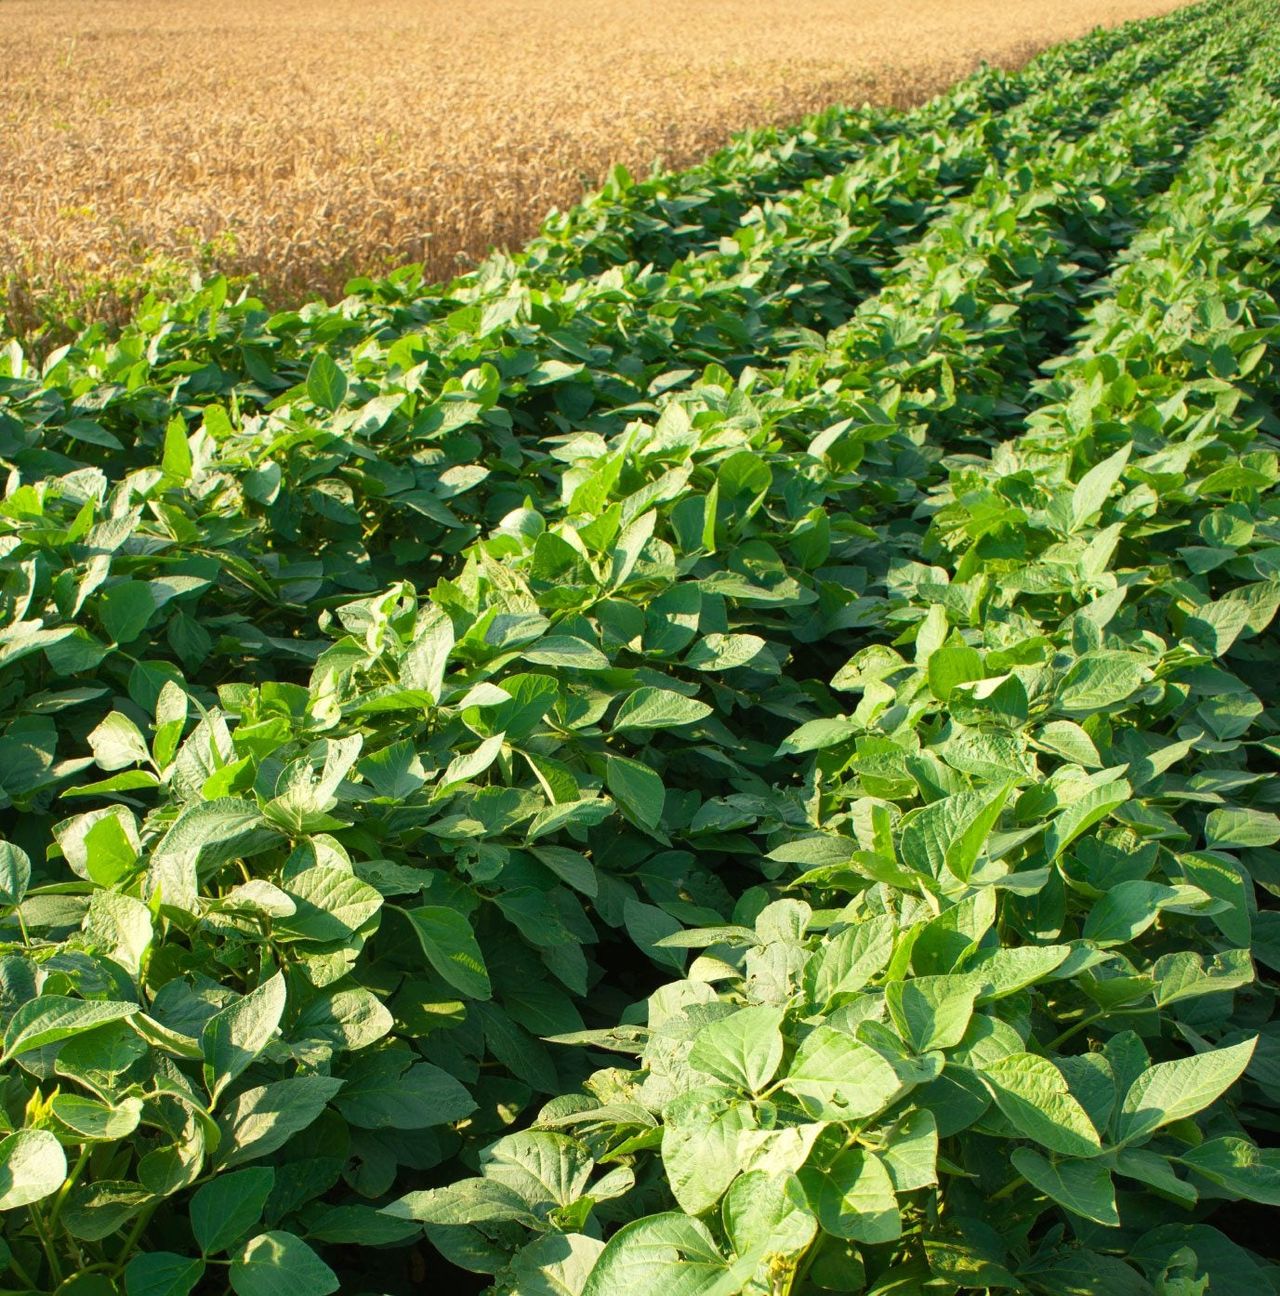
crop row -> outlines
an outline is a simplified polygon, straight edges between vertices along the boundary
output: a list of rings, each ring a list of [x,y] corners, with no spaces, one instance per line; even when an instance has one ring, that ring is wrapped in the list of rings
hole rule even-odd
[[[394,568],[454,550],[529,494],[545,494],[540,477],[555,460],[526,435],[544,419],[612,404],[615,412],[604,428],[654,407],[642,397],[655,381],[625,383],[620,374],[665,372],[676,356],[734,362],[737,342],[708,327],[707,295],[665,284],[638,303],[607,288],[565,301],[557,314],[531,301],[479,331],[485,342],[454,327],[396,342],[387,352],[366,345],[348,374],[319,357],[303,392],[271,415],[233,420],[216,408],[206,416],[197,489],[175,494],[174,474],[145,469],[101,502],[87,518],[79,489],[50,504],[52,516],[80,517],[83,525],[159,491],[166,500],[162,518],[139,513],[137,525],[182,591],[166,617],[186,651],[172,645],[190,671],[211,655],[276,654],[281,639],[312,619],[309,604],[380,584]],[[28,606],[23,614],[25,655],[109,598],[103,561],[94,559],[92,580],[69,602],[55,591],[37,628]],[[1199,23],[1129,61],[1131,79],[1170,64],[1205,31]],[[947,215],[944,229],[1001,200],[1030,210],[1041,201],[1030,184],[1013,200],[1006,188],[997,198],[987,186]],[[61,651],[70,670],[97,669],[107,646],[81,626]],[[932,243],[904,257],[893,273],[900,285],[911,279],[937,280]],[[101,441],[103,465],[119,459],[117,438],[101,424],[73,417],[69,434]],[[664,297],[692,323],[659,335],[652,324],[633,340],[637,320],[655,320]],[[1013,124],[999,139],[1005,160],[1041,149],[1036,135]],[[900,227],[872,207],[863,231],[889,250]],[[1046,232],[1038,248],[1019,248],[1020,256],[1063,257],[1070,244]],[[1082,119],[1106,87],[1089,78],[1075,101]],[[1131,135],[1141,130],[1142,94],[1117,129]],[[573,367],[553,358],[568,343],[592,362]],[[989,129],[967,144],[970,157],[981,158],[993,139]],[[1069,87],[1038,107],[1065,116]],[[164,444],[181,456],[182,427],[170,422]],[[316,645],[295,640],[285,650],[304,662]],[[47,464],[52,437],[43,429],[35,462]],[[929,337],[936,295],[919,310]],[[722,286],[733,288],[737,267],[720,265]],[[982,276],[974,274],[976,292],[1000,292]],[[216,643],[200,631],[209,625],[226,630]],[[1123,176],[1108,188],[1108,202],[1118,202]],[[1010,255],[1008,244],[982,251],[989,258]],[[1041,210],[1032,222],[1047,228],[1054,211]],[[803,257],[791,240],[782,240],[793,262]],[[1007,214],[989,223],[1002,240]],[[1003,170],[993,162],[991,178],[998,187]],[[904,303],[898,291],[898,326],[904,321]],[[880,373],[890,373],[889,357],[881,355]],[[328,405],[347,407],[327,419]]]

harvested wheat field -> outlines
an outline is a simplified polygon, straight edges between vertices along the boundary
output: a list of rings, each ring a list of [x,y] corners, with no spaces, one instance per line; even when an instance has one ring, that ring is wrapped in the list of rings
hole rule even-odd
[[[571,201],[612,163],[685,165],[738,129],[790,118],[834,101],[916,102],[985,61],[1014,66],[1038,49],[1096,26],[1174,8],[1170,0],[937,0],[782,2],[775,0],[525,0],[474,0],[463,7],[438,0],[214,0],[0,0],[0,116],[6,145],[0,153],[0,311],[19,335],[78,319],[117,318],[143,287],[181,281],[192,267],[255,278],[257,289],[276,301],[338,292],[349,275],[422,260],[433,277],[446,277],[490,246],[523,242],[550,208]]]

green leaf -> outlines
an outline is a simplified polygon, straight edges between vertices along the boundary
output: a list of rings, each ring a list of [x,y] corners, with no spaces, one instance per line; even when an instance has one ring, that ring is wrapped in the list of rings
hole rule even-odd
[[[954,689],[960,684],[985,679],[986,671],[981,654],[973,648],[962,645],[940,647],[929,655],[927,666],[927,680],[930,691],[936,699],[944,703],[949,700]]]
[[[3,1058],[7,1061],[25,1052],[45,1046],[95,1028],[109,1022],[132,1016],[140,1011],[138,1004],[119,1001],[88,1001],[55,995],[45,995],[24,1004],[13,1014],[5,1030]]]
[[[1141,688],[1150,677],[1150,668],[1134,654],[1115,651],[1097,651],[1081,656],[1063,678],[1058,694],[1057,702],[1060,709],[1072,713],[1083,714],[1114,707],[1126,700]]]
[[[606,786],[621,808],[640,826],[650,830],[656,829],[661,823],[665,802],[666,791],[660,776],[647,766],[635,760],[613,755],[606,757]]]
[[[12,907],[21,903],[30,883],[31,875],[31,867],[29,857],[18,847],[8,842],[0,841],[0,906]]]
[[[578,669],[595,671],[609,669],[610,661],[599,649],[582,639],[567,635],[547,635],[522,650],[520,655],[525,661],[536,664],[571,669]]]
[[[189,481],[193,471],[193,457],[187,435],[186,423],[180,414],[175,414],[166,426],[163,448],[162,467],[165,473],[183,483]]]
[[[772,1174],[760,1169],[738,1176],[727,1193],[721,1211],[725,1233],[735,1252],[742,1257],[759,1257],[771,1266],[780,1257],[796,1256],[803,1252],[815,1235],[817,1222],[807,1206],[804,1191],[798,1179],[792,1174]]]
[[[150,1252],[134,1256],[125,1267],[124,1278],[127,1296],[188,1296],[205,1274],[204,1259],[188,1257],[168,1252]]]
[[[644,731],[673,728],[696,723],[712,714],[713,708],[707,704],[668,689],[653,687],[645,687],[634,691],[624,700],[613,721],[613,732]]]
[[[283,974],[277,973],[247,995],[243,996],[213,1015],[204,1026],[201,1043],[205,1060],[204,1077],[212,1104],[216,1104],[224,1089],[249,1066],[267,1045],[279,1025],[286,1004],[286,992]]]
[[[113,1104],[71,1093],[60,1093],[53,1097],[50,1104],[54,1116],[86,1141],[114,1142],[127,1137],[137,1128],[142,1111],[142,1102],[135,1097],[126,1097]]]
[[[1117,1142],[1130,1143],[1145,1138],[1159,1128],[1203,1110],[1230,1088],[1244,1071],[1253,1055],[1257,1039],[1250,1039],[1234,1045],[1154,1065],[1136,1078],[1125,1096],[1115,1122]]]
[[[1126,880],[1113,886],[1090,911],[1083,927],[1084,938],[1105,946],[1121,945],[1132,941],[1154,923],[1162,908],[1177,901],[1179,893],[1172,887],[1141,880]]]
[[[695,644],[686,655],[683,664],[688,668],[706,671],[720,671],[738,668],[755,662],[766,649],[766,641],[758,636],[750,634],[709,633]]]
[[[339,1289],[338,1277],[302,1239],[291,1233],[280,1231],[271,1231],[252,1238],[229,1268],[230,1283],[237,1296],[325,1296]]]
[[[691,1215],[702,1214],[715,1205],[741,1171],[754,1139],[758,1138],[758,1122],[752,1102],[744,1095],[742,1086],[706,1085],[684,1092],[664,1106],[660,1153],[668,1185],[677,1203]]]
[[[49,1196],[61,1187],[67,1175],[66,1157],[56,1137],[45,1129],[21,1129],[0,1139],[0,1212],[28,1205]]]
[[[220,1165],[227,1168],[267,1155],[282,1146],[296,1133],[304,1129],[317,1119],[329,1101],[342,1087],[341,1079],[315,1075],[301,1075],[249,1090],[237,1096],[218,1118],[220,1137],[217,1154]]]
[[[329,411],[336,411],[345,400],[349,388],[346,376],[328,354],[322,351],[316,353],[307,374],[306,388],[309,399],[319,408]]]
[[[1049,1149],[1067,1156],[1092,1157],[1102,1149],[1099,1136],[1083,1107],[1071,1094],[1062,1072],[1049,1060],[1026,1052],[1017,1052],[976,1069],[991,1090],[1002,1113],[1021,1134]]]
[[[595,1162],[573,1138],[556,1132],[527,1130],[506,1136],[491,1144],[481,1155],[481,1168],[486,1179],[502,1183],[521,1194],[530,1205],[570,1206],[585,1193]]]
[[[1273,1206],[1280,1206],[1280,1149],[1261,1149],[1244,1138],[1228,1136],[1204,1142],[1181,1154],[1179,1160],[1221,1188],[1239,1197]]]
[[[471,781],[489,769],[499,757],[506,740],[505,732],[500,732],[484,740],[471,752],[459,755],[452,760],[439,781],[439,789],[446,790],[458,784]]]
[[[889,1174],[896,1192],[904,1192],[932,1185],[937,1183],[937,1162],[939,1139],[936,1119],[932,1111],[925,1107],[919,1107],[907,1112],[886,1131],[879,1155]]]
[[[899,1091],[900,1081],[892,1066],[874,1050],[844,1032],[825,1025],[818,1025],[802,1040],[782,1084],[816,1120],[857,1120],[873,1115],[884,1108]]]
[[[1280,842],[1280,817],[1273,813],[1250,809],[1226,808],[1211,811],[1207,817],[1205,829],[1206,848],[1210,850],[1265,847]]]
[[[438,974],[455,988],[472,999],[487,1000],[492,997],[492,987],[481,949],[466,917],[456,910],[439,906],[426,906],[404,912],[412,924],[428,961]]]
[[[134,642],[142,633],[156,610],[157,605],[150,588],[145,582],[126,580],[107,589],[99,599],[99,615],[104,628],[114,643],[125,645]]]
[[[954,1047],[964,1035],[972,1015],[973,1005],[981,986],[972,976],[917,976],[907,981],[893,981],[886,986],[885,998],[891,1020],[901,1036],[917,1053]]]
[[[1053,821],[1045,836],[1045,855],[1050,862],[1057,860],[1064,850],[1084,832],[1127,801],[1133,793],[1128,781],[1117,780],[1102,786],[1095,787],[1070,805]]]
[[[1079,531],[1086,522],[1101,510],[1111,490],[1119,480],[1130,457],[1132,446],[1127,444],[1118,451],[1089,469],[1072,491],[1071,504],[1071,532]]]
[[[590,1273],[603,1250],[605,1243],[580,1233],[553,1233],[541,1236],[520,1250],[512,1261],[511,1270],[519,1296],[580,1296]]]
[[[120,712],[111,712],[88,736],[88,742],[98,765],[104,770],[113,771],[149,762],[150,754],[145,740],[134,722]]]
[[[462,1083],[438,1066],[425,1062],[416,1062],[406,1067],[408,1055],[397,1062],[397,1053],[358,1059],[344,1078],[344,1088],[333,1100],[334,1105],[353,1126],[366,1129],[400,1129],[409,1130],[454,1123],[475,1111],[476,1103]]]
[[[585,1286],[582,1296],[734,1296],[742,1290],[742,1282],[729,1270],[705,1225],[680,1213],[666,1213],[634,1221],[619,1229],[607,1244]]]
[[[854,995],[889,964],[897,931],[897,923],[889,915],[874,915],[841,930],[824,942],[806,964],[803,975],[805,992],[810,1003],[818,1008],[828,1008],[842,998]]]
[[[459,1180],[439,1188],[412,1192],[383,1208],[383,1213],[401,1219],[409,1219],[436,1225],[453,1226],[489,1223],[514,1222],[530,1227],[540,1227],[540,1221],[524,1196],[503,1183],[481,1178]]]
[[[190,1220],[195,1237],[203,1255],[212,1255],[226,1250],[258,1223],[275,1181],[275,1173],[271,1168],[254,1168],[220,1174],[200,1187],[192,1197],[190,1204]]]
[[[822,1229],[830,1235],[868,1244],[893,1242],[902,1234],[901,1220],[892,1181],[886,1168],[876,1155],[860,1148],[850,1148],[840,1153],[830,1165],[822,1169],[806,1168],[800,1171],[799,1177]]]
[[[689,1065],[697,1070],[752,1093],[760,1093],[773,1077],[782,1059],[784,1046],[781,1029],[784,1010],[768,1006],[757,1006],[739,1009],[731,1015],[702,1028],[689,1056]]]
[[[992,794],[981,796],[979,806],[965,814],[962,828],[945,848],[944,861],[949,871],[962,882],[968,882],[978,858],[1006,803],[1014,784],[1007,782]]]
[[[1098,1160],[1069,1160],[1053,1163],[1032,1148],[1020,1147],[1013,1150],[1011,1159],[1014,1168],[1034,1187],[1071,1212],[1109,1227],[1119,1227],[1120,1221],[1116,1205],[1114,1185],[1110,1171]]]

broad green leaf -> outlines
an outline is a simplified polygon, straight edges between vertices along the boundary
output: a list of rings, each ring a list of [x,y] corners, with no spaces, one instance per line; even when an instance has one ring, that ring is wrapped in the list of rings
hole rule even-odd
[[[981,797],[981,807],[965,814],[963,826],[946,847],[944,861],[951,873],[962,882],[968,882],[984,845],[995,826],[1012,790],[1012,783],[1006,783],[992,794]]]
[[[870,1244],[892,1242],[901,1235],[902,1225],[892,1181],[883,1163],[875,1154],[859,1148],[850,1148],[840,1153],[826,1168],[804,1168],[799,1175],[812,1208],[825,1232],[833,1236]]]
[[[461,1082],[441,1068],[426,1062],[416,1062],[405,1068],[403,1063],[389,1067],[380,1066],[378,1057],[357,1060],[344,1078],[344,1088],[333,1098],[333,1104],[353,1126],[368,1129],[420,1129],[428,1126],[450,1124],[475,1111],[476,1103]]]
[[[1072,950],[1070,946],[1064,945],[1006,947],[976,956],[965,963],[965,974],[980,980],[983,984],[978,996],[978,1003],[985,1004],[1012,995],[1046,978],[1066,961]]]
[[[563,1134],[547,1131],[522,1131],[502,1138],[490,1145],[481,1155],[482,1172],[487,1179],[503,1183],[520,1193],[531,1205],[544,1204],[567,1206],[578,1200],[586,1189],[594,1164],[592,1158],[572,1139]]]
[[[512,1261],[511,1272],[520,1296],[581,1296],[589,1275],[603,1250],[604,1243],[595,1238],[579,1233],[553,1233],[541,1236],[520,1250]]]
[[[614,732],[661,730],[697,723],[713,713],[713,708],[705,703],[668,689],[653,687],[645,687],[636,690],[627,696],[615,716],[613,723]]]
[[[187,1296],[199,1283],[205,1272],[205,1263],[203,1259],[184,1256],[174,1253],[158,1251],[135,1255],[124,1269],[124,1279],[127,1296]]]
[[[302,1239],[291,1233],[280,1231],[262,1233],[250,1241],[233,1261],[229,1270],[230,1283],[237,1296],[324,1296],[339,1289],[339,1281],[331,1269]]]
[[[1146,1137],[1161,1127],[1203,1110],[1229,1089],[1244,1071],[1253,1056],[1256,1040],[1250,1039],[1234,1045],[1156,1064],[1135,1079],[1123,1099],[1116,1121],[1117,1142],[1131,1143]]]
[[[877,1052],[844,1032],[825,1025],[818,1025],[801,1041],[782,1084],[816,1120],[856,1120],[870,1116],[883,1109],[899,1091],[900,1083],[896,1072]]]
[[[608,669],[610,661],[599,649],[582,639],[567,635],[547,635],[521,651],[522,658],[530,663],[561,668],[597,671]]]
[[[1045,835],[1045,854],[1050,862],[1055,861],[1069,845],[1084,832],[1130,799],[1132,790],[1128,782],[1122,779],[1092,789],[1082,797],[1070,805],[1054,819]]]
[[[121,1001],[89,1001],[56,995],[45,995],[24,1004],[14,1013],[5,1029],[3,1058],[7,1061],[18,1055],[71,1037],[109,1022],[132,1016],[140,1011],[138,1004]]]
[[[1072,491],[1071,502],[1071,532],[1077,532],[1091,518],[1101,510],[1111,490],[1119,480],[1130,457],[1132,445],[1125,445],[1118,451],[1095,465],[1086,472]]]
[[[143,1110],[141,1100],[135,1097],[126,1097],[113,1104],[71,1093],[60,1093],[53,1097],[50,1104],[54,1117],[86,1141],[98,1141],[113,1142],[125,1138],[137,1128]]]
[[[384,901],[381,893],[358,877],[340,868],[317,865],[295,874],[282,883],[282,888],[296,908],[292,914],[279,917],[273,925],[277,935],[323,944],[347,941],[379,912]]]
[[[105,590],[98,601],[99,614],[104,628],[113,642],[123,645],[132,643],[141,635],[157,608],[157,603],[147,583],[133,580],[126,580]]]
[[[647,766],[635,760],[618,756],[607,756],[605,777],[606,787],[625,812],[642,827],[652,830],[657,828],[662,821],[666,792],[661,777]]]
[[[927,667],[927,676],[929,688],[934,697],[941,702],[946,703],[957,685],[985,678],[986,672],[981,654],[971,647],[960,645],[939,648],[929,655]]]
[[[1058,708],[1069,713],[1085,714],[1113,707],[1129,698],[1143,686],[1151,675],[1150,667],[1134,654],[1116,651],[1096,651],[1080,657],[1063,678],[1058,693]]]
[[[336,411],[346,399],[348,383],[345,375],[329,355],[322,351],[316,353],[307,374],[306,387],[308,396],[315,405],[326,411]]]
[[[109,772],[149,762],[150,754],[145,740],[133,721],[119,712],[111,712],[88,736],[88,742],[99,767]]]
[[[1205,1142],[1182,1153],[1179,1160],[1221,1188],[1239,1197],[1273,1206],[1280,1206],[1280,1150],[1269,1148],[1263,1149],[1243,1138],[1227,1136]]]
[[[804,967],[804,987],[810,1003],[819,1008],[831,1006],[842,997],[855,994],[886,967],[892,954],[897,927],[893,918],[886,915],[875,915],[843,929],[822,944]]]
[[[1159,957],[1152,966],[1151,973],[1155,983],[1155,1001],[1161,1007],[1201,996],[1229,991],[1251,984],[1255,980],[1253,963],[1248,950],[1226,950],[1206,962],[1201,956],[1188,949]]]
[[[448,983],[470,998],[484,1000],[491,998],[492,988],[482,952],[466,917],[458,911],[440,906],[425,906],[412,910],[404,911],[412,924],[429,963]]]
[[[253,1168],[220,1174],[200,1187],[191,1198],[190,1209],[191,1226],[202,1254],[207,1256],[225,1251],[258,1223],[275,1181],[275,1172],[269,1168]]]
[[[680,1213],[666,1213],[637,1220],[624,1226],[609,1240],[585,1286],[582,1296],[737,1296],[743,1286],[738,1276],[728,1268],[705,1225]]]
[[[1022,1135],[1063,1156],[1092,1157],[1102,1149],[1099,1136],[1083,1107],[1071,1094],[1062,1072],[1048,1059],[1022,1051],[978,1068],[978,1073],[988,1084],[1002,1113]]]
[[[1265,847],[1280,842],[1280,816],[1270,812],[1248,809],[1229,808],[1212,810],[1208,815],[1205,828],[1206,848],[1210,850],[1233,850],[1243,847]]]
[[[294,1134],[306,1128],[318,1118],[326,1105],[343,1087],[340,1079],[315,1075],[301,1075],[249,1090],[237,1096],[218,1118],[220,1139],[217,1150],[218,1162],[223,1169],[266,1156],[285,1144]]]
[[[794,1256],[804,1251],[814,1237],[817,1222],[807,1207],[803,1187],[792,1174],[772,1175],[760,1169],[740,1176],[726,1194],[722,1209],[722,1220],[727,1238],[738,1256],[767,1258],[772,1262],[776,1257]]]
[[[212,1105],[216,1104],[224,1089],[248,1067],[263,1050],[279,1026],[287,1000],[283,974],[277,973],[250,993],[236,1000],[212,1016],[205,1025],[201,1039],[204,1060],[204,1077]]]
[[[958,1044],[968,1026],[981,984],[971,976],[917,976],[909,980],[890,982],[885,989],[885,998],[891,1019],[903,1039],[918,1053],[953,1047]]]
[[[764,1006],[743,1008],[701,1029],[689,1057],[689,1065],[697,1070],[752,1093],[759,1093],[773,1077],[782,1059],[784,1046],[781,1029],[783,1017],[783,1009]]]
[[[766,650],[766,641],[753,634],[734,634],[710,633],[697,642],[685,656],[683,664],[692,669],[707,671],[723,671],[755,663]]]
[[[56,1137],[45,1129],[19,1129],[0,1140],[0,1212],[23,1207],[49,1196],[61,1187],[67,1175],[66,1157]]]
[[[1133,940],[1155,922],[1162,908],[1178,901],[1178,893],[1175,888],[1148,881],[1128,880],[1113,886],[1090,911],[1083,927],[1083,937],[1102,945],[1121,945]]]
[[[1034,1187],[1071,1212],[1109,1227],[1119,1227],[1120,1219],[1117,1211],[1114,1186],[1110,1171],[1099,1160],[1066,1160],[1052,1162],[1031,1148],[1019,1147],[1014,1149],[1011,1158],[1014,1168]]]
[[[410,1219],[429,1224],[452,1226],[486,1223],[516,1222],[531,1227],[540,1227],[540,1221],[523,1195],[503,1183],[482,1178],[462,1179],[435,1189],[412,1192],[383,1208],[383,1213],[401,1219]]]
[[[11,907],[20,904],[29,887],[31,876],[31,867],[29,857],[18,847],[8,842],[0,841],[0,906]]]
[[[906,1192],[937,1183],[937,1163],[939,1140],[937,1123],[933,1112],[926,1107],[920,1107],[909,1111],[885,1131],[879,1156],[889,1174],[896,1192]]]
[[[709,1085],[683,1092],[663,1108],[661,1155],[667,1183],[677,1203],[691,1215],[701,1214],[714,1206],[746,1165],[749,1151],[758,1143],[758,1122],[752,1105],[739,1088]]]

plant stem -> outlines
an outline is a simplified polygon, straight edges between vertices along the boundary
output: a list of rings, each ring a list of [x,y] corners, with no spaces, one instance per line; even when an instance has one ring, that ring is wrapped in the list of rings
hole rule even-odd
[[[995,1201],[1007,1198],[1018,1188],[1025,1182],[1022,1176],[1018,1175],[1003,1187],[990,1196],[989,1201]]]
[[[9,1267],[18,1278],[29,1288],[33,1290],[38,1290],[38,1286],[26,1268],[19,1260],[16,1254],[11,1251],[9,1259]]]
[[[114,1267],[116,1274],[122,1272],[125,1265],[142,1232],[158,1207],[159,1201],[143,1208],[129,1232],[117,1257]]]
[[[41,1243],[55,1284],[59,1284],[63,1281],[65,1276],[50,1234],[48,1232],[37,1208],[33,1205],[28,1208],[33,1227]]]
[[[87,1143],[82,1148],[81,1152],[70,1173],[54,1198],[49,1211],[48,1224],[51,1232],[55,1229],[63,1206],[89,1159],[92,1145]]]

